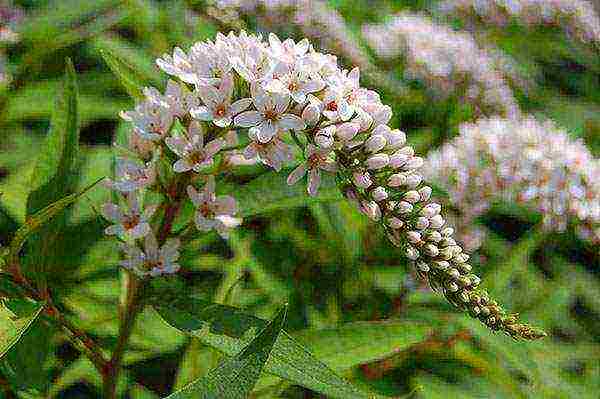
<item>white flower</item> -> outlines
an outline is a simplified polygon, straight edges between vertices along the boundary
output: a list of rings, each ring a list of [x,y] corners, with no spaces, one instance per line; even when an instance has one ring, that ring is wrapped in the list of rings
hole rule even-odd
[[[180,48],[176,46],[172,56],[168,54],[164,54],[162,58],[157,59],[156,63],[158,67],[168,74],[179,78],[186,83],[195,83],[195,75],[190,61],[184,51]]]
[[[200,126],[197,122],[192,122],[187,135],[183,134],[177,134],[171,137],[166,138],[165,142],[172,151],[181,158],[173,165],[173,170],[178,173],[185,172],[192,170],[198,172],[204,167],[212,165],[213,161],[213,156],[221,150],[225,145],[225,140],[218,138],[204,144],[204,136]]]
[[[304,104],[308,94],[320,91],[325,87],[325,82],[317,75],[304,68],[298,63],[291,65],[281,62],[276,64],[266,80],[265,89],[269,92],[288,95],[297,103]]]
[[[199,230],[204,231],[216,230],[218,234],[225,238],[228,236],[228,230],[241,224],[241,219],[233,217],[237,212],[237,206],[234,198],[228,195],[220,196],[216,196],[215,191],[215,181],[213,176],[210,176],[202,192],[199,192],[191,185],[187,187],[188,194],[197,209],[195,217],[195,224]]]
[[[270,141],[280,130],[287,131],[291,129],[298,130],[303,130],[306,126],[303,120],[299,117],[290,113],[286,113],[290,102],[290,97],[286,95],[274,94],[267,93],[257,85],[252,86],[252,99],[257,111],[247,111],[242,113],[235,117],[234,121],[235,125],[242,127],[257,127],[257,136],[259,140],[264,143]]]
[[[290,162],[293,158],[293,154],[292,147],[283,141],[280,134],[276,135],[268,142],[264,143],[259,140],[257,136],[258,128],[250,128],[248,135],[250,142],[244,150],[243,154],[246,159],[253,159],[258,157],[262,163],[273,168],[277,171],[281,170],[285,163]]]
[[[291,64],[308,52],[309,48],[309,42],[306,38],[297,43],[295,43],[293,39],[289,38],[282,43],[278,37],[273,32],[269,36],[270,52],[273,57],[283,62]]]
[[[145,239],[144,244],[144,251],[133,245],[122,245],[121,247],[125,255],[125,260],[121,261],[121,266],[136,273],[142,277],[176,273],[181,268],[178,263],[180,242],[176,239],[168,239],[160,249],[158,243],[154,234],[148,234]]]
[[[144,94],[150,101],[159,105],[174,116],[183,117],[193,108],[197,106],[199,102],[197,96],[186,88],[172,80],[168,80],[167,86],[164,96],[156,88],[152,87],[144,88]]]
[[[143,139],[154,141],[159,141],[169,130],[173,121],[173,116],[163,104],[151,100],[147,100],[137,105],[133,111],[121,112],[120,115],[123,119],[133,124],[136,133]]]
[[[311,144],[309,144],[306,149],[306,161],[302,163],[289,174],[287,182],[290,186],[296,183],[308,173],[308,181],[307,190],[310,196],[316,196],[317,194],[320,183],[320,171],[323,170],[333,173],[337,171],[337,163],[329,157],[332,152],[331,148],[319,148]]]
[[[126,240],[133,239],[137,239],[145,236],[151,232],[149,221],[157,208],[156,205],[148,206],[142,214],[138,200],[133,192],[127,195],[127,209],[121,209],[118,205],[111,203],[104,204],[102,208],[102,214],[108,220],[115,223],[105,229],[105,234],[110,235],[116,235]]]
[[[149,186],[153,184],[155,180],[156,174],[154,165],[149,163],[144,165],[138,163],[127,159],[119,158],[116,163],[116,180],[107,180],[106,184],[108,187],[121,192],[126,193],[138,190]]]
[[[231,98],[233,91],[233,79],[231,74],[227,74],[222,80],[219,88],[217,90],[212,86],[198,86],[198,92],[205,105],[192,109],[190,113],[193,117],[203,121],[212,121],[217,127],[226,127],[230,125],[234,116],[248,108],[253,101],[249,98],[243,98],[231,104]]]

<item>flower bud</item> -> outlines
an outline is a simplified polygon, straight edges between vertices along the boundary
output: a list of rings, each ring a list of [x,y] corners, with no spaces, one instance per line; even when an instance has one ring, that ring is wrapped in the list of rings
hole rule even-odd
[[[404,226],[404,222],[400,219],[396,217],[390,217],[388,221],[389,226],[393,229],[398,229],[403,227]]]
[[[422,181],[423,180],[421,176],[417,174],[414,173],[407,176],[405,185],[406,184],[409,188],[416,188]]]
[[[360,127],[357,123],[347,122],[338,126],[336,130],[336,134],[339,139],[344,142],[352,140],[357,134]]]
[[[379,202],[384,200],[388,198],[388,194],[385,189],[385,188],[380,186],[376,188],[370,193],[372,197],[375,201]]]
[[[385,167],[389,164],[389,157],[388,155],[383,153],[379,153],[370,157],[366,160],[367,168],[372,170],[376,170],[381,169]]]
[[[407,161],[404,167],[409,170],[417,169],[423,166],[424,162],[423,158],[419,157],[413,157]]]
[[[420,199],[420,194],[416,191],[413,190],[406,192],[403,197],[404,200],[414,204],[415,203],[417,203]]]
[[[418,232],[414,231],[411,231],[407,232],[407,239],[410,243],[414,244],[418,244],[422,241],[421,234]]]
[[[315,104],[313,104],[309,103],[304,109],[302,112],[301,117],[308,126],[313,126],[317,124],[319,120],[320,116],[320,111],[319,107]]]
[[[420,195],[420,199],[424,202],[429,200],[431,196],[432,192],[432,191],[431,187],[427,186],[425,186],[418,190],[418,191]]]
[[[324,148],[328,148],[332,146],[334,142],[333,136],[336,130],[335,126],[329,126],[325,128],[318,131],[315,136],[315,142],[319,147]]]
[[[437,246],[432,244],[427,244],[423,247],[423,252],[424,250],[425,254],[431,257],[435,257],[438,256],[439,252],[439,250]]]
[[[421,230],[425,230],[429,225],[429,219],[425,217],[418,217],[415,224],[416,229]]]
[[[441,241],[442,237],[440,233],[434,230],[433,231],[429,231],[427,235],[427,239],[432,242],[437,243]],[[429,223],[429,220],[428,221]]]
[[[424,262],[417,262],[417,268],[422,272],[426,273],[430,271],[430,267]]]
[[[438,214],[441,210],[441,206],[439,204],[435,203],[431,203],[427,205],[421,210],[421,215],[422,215],[428,218],[431,218]]]
[[[420,255],[418,250],[415,248],[411,246],[408,246],[406,250],[406,255],[410,260],[414,260],[418,259]]]
[[[397,204],[396,208],[397,212],[401,214],[404,214],[412,212],[413,208],[413,205],[410,203],[405,201],[401,201]]]
[[[354,172],[353,173],[353,182],[357,187],[365,189],[371,186],[372,182],[371,177],[369,173],[365,171],[365,172],[356,171]]]
[[[379,206],[376,202],[372,201],[363,201],[361,204],[361,210],[365,215],[371,219],[371,220],[376,221],[380,220],[381,216],[381,210]]]
[[[370,153],[375,153],[380,151],[384,148],[386,144],[386,140],[384,136],[382,135],[373,135],[367,139],[364,144],[365,151],[369,152]]]
[[[398,174],[394,174],[389,177],[388,180],[388,186],[391,187],[398,187],[404,185],[407,181],[407,177],[405,174],[399,173]]]
[[[441,228],[444,224],[445,222],[441,215],[438,214],[430,218],[430,227],[433,229],[437,229]]]

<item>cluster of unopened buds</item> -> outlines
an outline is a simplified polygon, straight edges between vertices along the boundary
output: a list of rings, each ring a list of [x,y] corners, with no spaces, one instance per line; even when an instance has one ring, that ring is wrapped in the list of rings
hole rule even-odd
[[[503,26],[515,19],[528,26],[539,25],[556,26],[566,30],[568,34],[582,41],[600,44],[600,19],[592,3],[585,0],[446,0],[439,4],[438,8],[442,13],[457,16],[469,21],[478,19],[489,24]]]
[[[225,238],[228,230],[240,224],[234,198],[216,195],[219,174],[235,164],[227,161],[235,155],[280,170],[300,153],[304,160],[288,175],[288,184],[295,184],[306,177],[308,194],[317,196],[322,173],[335,174],[338,185],[347,198],[372,220],[381,224],[392,242],[402,248],[407,257],[414,262],[419,273],[456,306],[468,312],[494,330],[500,330],[516,338],[534,339],[544,334],[519,322],[477,288],[480,282],[468,262],[469,257],[453,238],[453,229],[447,227],[439,205],[430,201],[432,190],[417,172],[424,162],[406,142],[405,134],[388,126],[393,110],[382,103],[377,93],[359,86],[359,69],[343,70],[338,67],[336,57],[315,51],[306,39],[296,42],[289,38],[283,42],[272,33],[265,42],[261,37],[243,33],[217,34],[216,40],[197,43],[187,53],[179,48],[157,60],[157,65],[172,78],[163,95],[155,89],[145,89],[145,100],[122,116],[134,126],[129,140],[131,159],[120,161],[116,178],[108,183],[124,199],[122,206],[106,204],[103,213],[115,224],[107,229],[107,234],[117,234],[124,242],[124,266],[142,275],[177,272],[178,244],[164,220],[171,220],[179,202],[189,200],[196,206],[195,227],[204,232],[215,230]],[[140,207],[140,192],[148,189],[161,192],[167,198],[162,225],[152,228],[155,206]],[[137,242],[143,239],[145,243],[143,251]]]
[[[582,141],[571,139],[568,134],[549,121],[541,122],[529,116],[515,121],[496,117],[465,124],[460,127],[460,135],[431,154],[426,161],[425,176],[448,191],[451,203],[457,211],[458,223],[465,237],[464,241],[472,243],[469,249],[476,249],[481,240],[481,231],[472,230],[475,219],[487,211],[495,201],[517,202],[531,206],[541,213],[544,227],[550,230],[561,231],[565,230],[569,222],[575,226],[582,239],[600,243],[600,161],[593,156]]]
[[[368,43],[382,59],[392,60],[401,57],[405,60],[407,78],[423,80],[429,87],[434,88],[437,94],[460,97],[474,105],[477,111],[484,114],[499,114],[509,117],[517,117],[520,113],[518,105],[506,78],[516,82],[520,80],[514,73],[514,68],[505,69],[507,57],[499,57],[498,49],[491,54],[484,47],[480,46],[469,32],[454,31],[451,27],[434,22],[429,16],[407,12],[401,12],[393,17],[389,22],[382,24],[364,25],[363,33]]]

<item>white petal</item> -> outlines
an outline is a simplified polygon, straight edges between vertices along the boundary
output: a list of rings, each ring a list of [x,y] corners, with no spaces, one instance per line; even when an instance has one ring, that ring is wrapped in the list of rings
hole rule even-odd
[[[252,99],[248,98],[244,98],[235,102],[230,106],[230,110],[229,110],[231,114],[236,115],[248,108],[251,104],[252,103]]]
[[[192,169],[193,165],[192,165],[185,159],[179,159],[173,166],[173,170],[178,173],[181,173],[186,172]]]
[[[136,239],[143,237],[144,237],[150,233],[151,229],[150,230],[150,225],[147,223],[140,223],[128,232],[131,238]]]
[[[234,125],[242,127],[251,127],[256,126],[259,122],[263,120],[262,114],[256,111],[246,111],[236,116],[234,120]]]
[[[227,116],[226,117],[218,118],[214,119],[213,122],[216,126],[221,127],[221,128],[226,127],[230,125],[232,121],[231,117]]]
[[[213,114],[211,110],[207,107],[205,106],[201,106],[190,110],[190,112],[191,116],[197,119],[204,121],[209,121],[213,119]]]
[[[257,133],[257,137],[260,142],[265,143],[269,142],[276,134],[277,132],[276,128],[271,121],[266,120],[258,126]]]
[[[280,128],[285,129],[302,130],[306,128],[306,125],[303,120],[299,117],[295,115],[291,114],[285,114],[279,119],[277,123]]]
[[[122,220],[123,214],[118,206],[114,204],[110,203],[107,203],[102,206],[101,212],[102,214],[107,220],[115,222],[119,222]]]

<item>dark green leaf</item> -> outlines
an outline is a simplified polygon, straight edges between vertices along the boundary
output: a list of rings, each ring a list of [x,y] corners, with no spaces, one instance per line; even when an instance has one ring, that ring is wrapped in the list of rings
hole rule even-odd
[[[287,306],[285,306],[265,328],[241,351],[231,358],[225,360],[216,368],[212,370],[204,377],[196,381],[179,391],[168,397],[172,399],[200,398],[247,399],[257,381],[273,347],[283,327],[286,318]]]
[[[26,311],[19,315],[12,314],[7,308],[0,307],[0,359],[4,358],[7,353],[23,336],[31,327],[35,321],[36,321],[43,309],[43,304],[36,304]]]
[[[170,301],[163,293],[160,300],[155,303],[155,308],[167,323],[185,333],[198,338],[202,342],[221,351],[230,356],[237,354],[258,332],[266,326],[266,321],[243,313],[237,308],[212,303],[191,297],[174,296]],[[309,351],[286,332],[282,331],[275,344],[264,370],[287,380],[333,398],[360,398],[365,399],[371,397],[358,390],[341,378],[331,369],[312,355]]]

